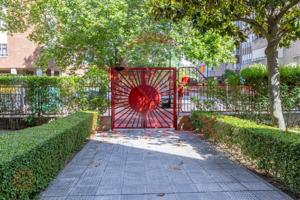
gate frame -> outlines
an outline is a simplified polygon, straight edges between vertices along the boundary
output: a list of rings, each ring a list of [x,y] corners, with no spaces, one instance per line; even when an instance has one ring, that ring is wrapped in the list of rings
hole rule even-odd
[[[177,104],[178,93],[177,92],[177,68],[171,67],[163,68],[165,67],[135,67],[133,68],[125,68],[120,70],[120,71],[133,70],[139,70],[143,71],[152,70],[157,70],[155,71],[161,70],[173,72],[173,90],[174,94],[173,105],[173,127],[168,127],[177,130],[178,121]],[[117,77],[116,72],[117,74],[118,70],[114,68],[110,68],[110,74],[111,94],[111,128],[112,130],[116,129],[115,124],[115,99],[114,101],[115,93],[115,85],[113,80],[115,76],[116,77]],[[119,128],[122,129],[144,129],[148,127],[131,127],[129,128]],[[153,129],[155,127],[152,127],[148,129]]]

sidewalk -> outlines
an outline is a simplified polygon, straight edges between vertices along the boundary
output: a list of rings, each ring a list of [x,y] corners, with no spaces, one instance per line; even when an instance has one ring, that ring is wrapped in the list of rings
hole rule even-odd
[[[175,132],[171,130],[142,130],[122,130],[115,134],[103,133],[105,134],[95,136],[74,158],[65,168],[41,196],[42,200],[123,200],[127,199],[132,200],[148,200],[152,199],[173,200],[271,200],[287,200],[291,198],[272,186],[256,175],[228,160],[226,156],[217,151],[208,143],[199,139],[192,134],[187,132]]]

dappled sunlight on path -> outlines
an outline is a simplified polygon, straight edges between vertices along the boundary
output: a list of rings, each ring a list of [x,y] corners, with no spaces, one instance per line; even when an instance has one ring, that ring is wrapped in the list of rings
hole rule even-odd
[[[97,200],[118,199],[137,199],[141,200],[146,199],[191,200],[195,199],[200,200],[204,199],[211,200],[282,200],[289,199],[287,196],[260,178],[229,160],[225,155],[218,151],[208,143],[200,139],[190,132],[179,132],[168,129],[137,129],[133,130],[120,130],[112,132],[104,132],[96,134],[82,150],[73,159],[58,176],[42,195],[41,199],[53,200],[86,199]]]

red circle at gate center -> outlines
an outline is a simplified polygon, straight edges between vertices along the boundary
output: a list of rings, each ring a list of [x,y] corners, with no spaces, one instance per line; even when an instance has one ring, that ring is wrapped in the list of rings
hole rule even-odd
[[[138,112],[147,112],[155,109],[159,103],[160,101],[160,95],[158,91],[153,87],[148,85],[141,85],[136,87],[135,87],[130,91],[129,98],[129,104],[132,109]]]

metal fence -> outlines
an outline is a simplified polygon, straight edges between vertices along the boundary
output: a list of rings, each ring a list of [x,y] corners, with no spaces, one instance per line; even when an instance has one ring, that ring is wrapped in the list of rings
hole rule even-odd
[[[179,102],[178,111],[180,113],[188,113],[194,110],[210,111],[221,112],[239,112],[254,109],[254,105],[255,91],[247,86],[236,86],[222,85],[212,86],[201,84],[196,84],[192,85],[185,85],[179,88],[178,101]]]
[[[96,86],[84,86],[73,91],[64,92],[57,87],[49,86],[45,87],[27,88],[21,85],[0,85],[0,118],[20,118],[32,115],[37,116],[45,116],[50,117],[63,116],[74,112],[78,110],[85,109],[97,110],[100,106],[102,115],[107,116],[111,116],[111,93],[109,89],[104,96],[100,91],[100,87]],[[212,85],[200,84],[186,84],[177,86],[178,94],[178,115],[191,113],[194,110],[221,112],[264,112],[268,112],[269,105],[269,101],[268,97],[262,96],[256,93],[251,87],[247,86]],[[283,101],[283,108],[285,112],[300,112],[300,96],[298,101],[293,102],[286,98],[289,107],[285,106],[286,102]]]
[[[21,85],[2,85],[0,88],[0,117],[25,117],[30,115],[39,116],[45,116],[50,117],[61,116],[69,114],[81,109],[92,109],[97,110],[97,103],[101,103],[96,98],[103,98],[103,94],[100,94],[100,88],[96,86],[84,86],[79,89],[73,91],[63,92],[60,88],[52,86],[29,88],[25,87]],[[108,103],[108,95],[107,93],[105,98],[103,103]],[[104,107],[102,101],[100,106]]]
[[[266,95],[262,95],[258,93],[250,87],[242,85],[234,86],[227,85],[223,84],[214,85],[196,84],[186,84],[178,87],[178,112],[179,114],[192,112],[194,110],[198,110],[212,112],[242,113],[253,112],[251,113],[258,112],[263,113],[263,112],[267,113],[269,110],[269,99]],[[300,112],[300,97],[298,93],[299,99],[293,101],[288,98],[284,98],[287,100],[282,102],[284,112]]]

